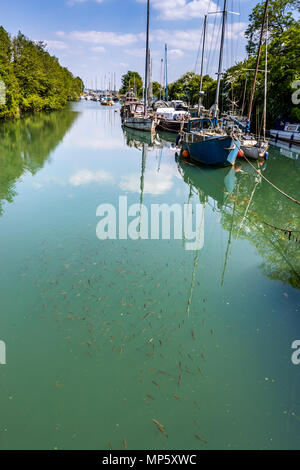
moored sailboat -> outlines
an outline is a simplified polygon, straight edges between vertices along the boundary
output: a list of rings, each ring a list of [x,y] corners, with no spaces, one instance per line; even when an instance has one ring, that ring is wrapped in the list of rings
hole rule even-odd
[[[142,130],[140,131],[154,132],[157,122],[153,115],[149,113],[148,108],[148,86],[149,64],[149,40],[150,6],[150,0],[147,0],[147,21],[146,44],[146,49],[145,72],[145,80],[144,103],[143,108],[140,108],[141,105],[136,104],[132,107],[131,111],[128,115],[123,117],[123,125],[132,129]]]
[[[234,164],[240,147],[240,142],[237,136],[233,133],[229,134],[223,130],[221,123],[218,118],[219,112],[219,99],[223,59],[225,32],[227,12],[227,0],[224,0],[224,6],[222,14],[222,28],[219,61],[217,85],[213,119],[202,118],[190,119],[187,132],[181,133],[181,140],[182,156],[190,159],[202,164],[225,167]]]

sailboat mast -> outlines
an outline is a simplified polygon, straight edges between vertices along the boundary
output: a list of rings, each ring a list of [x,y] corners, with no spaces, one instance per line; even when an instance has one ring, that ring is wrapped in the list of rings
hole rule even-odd
[[[204,20],[203,40],[202,50],[201,67],[201,71],[200,88],[199,93],[198,112],[198,116],[202,115],[201,114],[202,96],[203,74],[203,70],[204,56],[205,45],[206,35],[207,19],[207,15],[205,15]]]
[[[266,26],[266,33],[265,52],[265,71],[264,90],[264,108],[263,127],[263,135],[265,141],[266,135],[266,119],[267,99],[267,77],[268,69],[267,71],[268,65],[268,17],[267,15]]]
[[[221,38],[220,53],[219,60],[218,75],[217,84],[216,95],[215,104],[214,117],[218,119],[218,114],[219,110],[218,105],[219,101],[220,87],[221,78],[223,62],[224,42],[225,38],[225,34],[227,15],[227,0],[224,0],[224,7],[222,17],[222,31]]]
[[[247,120],[250,121],[252,111],[254,95],[258,71],[260,57],[262,45],[263,36],[264,30],[264,26],[266,21],[268,4],[268,0],[266,0],[265,5],[264,15],[261,29],[259,45],[257,56],[255,72],[252,88],[249,105]]]
[[[167,54],[168,50],[167,48],[167,44],[165,44],[165,62],[166,84],[166,102],[168,102],[168,65]]]
[[[148,98],[148,80],[149,60],[149,34],[150,14],[150,0],[147,0],[147,22],[146,43],[146,56],[145,73],[144,102],[144,114],[145,116],[147,112]]]
[[[162,83],[163,67],[163,59],[161,59],[161,65],[160,80],[160,101],[162,98]]]

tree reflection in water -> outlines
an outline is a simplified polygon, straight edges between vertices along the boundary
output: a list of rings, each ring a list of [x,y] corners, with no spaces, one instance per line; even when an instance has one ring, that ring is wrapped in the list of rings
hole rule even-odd
[[[26,170],[34,174],[43,167],[50,154],[59,144],[78,116],[78,113],[71,111],[68,107],[61,111],[28,115],[19,120],[3,122],[0,125],[0,216],[3,212],[2,200],[12,202],[16,194],[15,187],[16,182]]]

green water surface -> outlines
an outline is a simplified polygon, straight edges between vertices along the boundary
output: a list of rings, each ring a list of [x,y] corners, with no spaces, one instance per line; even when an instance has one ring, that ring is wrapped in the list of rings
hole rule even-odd
[[[177,155],[172,134],[158,134],[152,139],[142,134],[122,130],[118,108],[108,109],[92,102],[82,102],[56,113],[35,115],[0,125],[0,339],[6,343],[6,365],[0,365],[0,449],[122,449],[126,443],[128,449],[300,449],[300,366],[292,364],[292,342],[300,338],[300,242],[300,208],[260,179],[249,165],[240,162],[235,169],[212,170],[184,164]],[[203,219],[197,229],[198,250],[186,250],[186,239],[152,240],[98,240],[96,209],[102,202],[118,206],[119,196],[128,196],[128,204],[143,204],[150,212],[151,204],[201,204]],[[270,146],[269,160],[261,167],[263,175],[300,201],[300,156],[288,150]],[[153,419],[165,426],[162,434]]]

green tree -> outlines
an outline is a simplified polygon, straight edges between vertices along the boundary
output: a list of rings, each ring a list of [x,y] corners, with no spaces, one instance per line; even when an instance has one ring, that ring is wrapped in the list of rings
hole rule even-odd
[[[297,23],[293,16],[293,11],[300,7],[300,0],[270,0],[268,6],[268,28],[271,39],[282,34],[285,30],[296,25]],[[262,25],[265,7],[265,0],[257,4],[252,11],[249,17],[249,25],[245,33],[246,38],[248,39],[248,43],[246,49],[249,55],[256,54]]]
[[[2,104],[0,104],[0,118],[9,118],[14,117],[19,115],[19,88],[18,83],[14,75],[12,60],[12,45],[10,37],[3,27],[0,27],[0,79],[4,84],[5,90],[6,88],[5,96],[3,96],[5,102]]]
[[[158,82],[154,81],[153,84],[153,96],[154,98],[158,98],[159,99],[161,91],[161,86]]]
[[[138,72],[128,71],[127,73],[122,76],[121,80],[122,86],[120,89],[120,94],[124,94],[130,90],[131,89],[135,91],[136,95],[140,98],[142,97],[143,93],[143,82],[141,77]]]
[[[180,99],[188,102],[193,105],[198,103],[199,98],[200,82],[201,76],[192,72],[187,72],[175,82],[169,85],[169,93],[170,99]],[[203,78],[203,83],[202,88],[205,93],[205,97],[203,102],[208,108],[212,105],[214,101],[214,95],[216,83],[210,76],[206,75]]]
[[[5,103],[0,104],[0,118],[7,118],[20,116],[21,112],[61,109],[64,107],[68,100],[78,100],[83,88],[83,83],[79,77],[75,77],[65,68],[60,65],[57,58],[49,54],[45,49],[45,44],[42,42],[35,42],[27,38],[20,31],[15,38],[11,38],[4,28],[0,26],[0,79],[5,85],[6,90]]]

